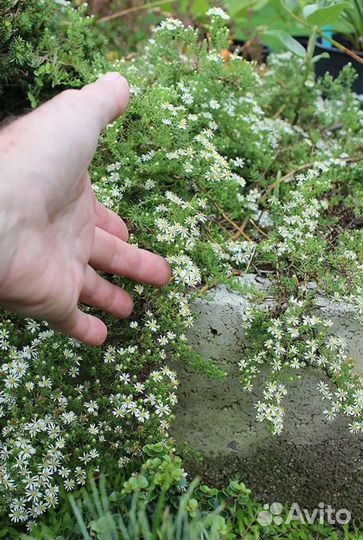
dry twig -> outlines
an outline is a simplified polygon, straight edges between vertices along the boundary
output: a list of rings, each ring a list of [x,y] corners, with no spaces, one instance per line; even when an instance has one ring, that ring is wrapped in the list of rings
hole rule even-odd
[[[155,2],[151,2],[144,4],[140,6],[134,6],[130,8],[119,11],[110,15],[105,16],[98,19],[97,23],[102,23],[106,22],[131,14],[145,10],[150,9],[156,8],[160,5],[170,3],[170,0],[158,0]]]

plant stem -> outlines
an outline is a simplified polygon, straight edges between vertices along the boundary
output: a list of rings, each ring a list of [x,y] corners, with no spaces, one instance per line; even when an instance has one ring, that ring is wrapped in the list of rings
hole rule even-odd
[[[309,76],[312,66],[312,61],[316,45],[317,38],[318,32],[318,27],[314,26],[311,34],[308,41],[307,52],[305,59],[305,68],[304,85],[307,80]]]
[[[292,123],[295,125],[298,121],[301,109],[304,93],[305,88],[305,84],[309,77],[312,67],[312,61],[316,45],[318,28],[317,26],[313,26],[308,42],[306,55],[304,61],[304,75],[301,86],[299,96],[298,102],[296,108],[295,115]]]
[[[337,48],[348,55],[361,64],[363,64],[363,58],[359,56],[353,51],[349,49],[342,45],[338,42],[326,35],[321,31],[319,29],[318,34]]]
[[[317,28],[317,34],[322,37],[337,48],[351,57],[363,65],[363,58],[359,56],[353,51],[352,51],[333,39],[326,35],[325,35],[323,31]],[[312,27],[302,18],[293,13],[285,4],[283,1],[281,4],[287,13],[295,20],[307,28],[311,30]]]
[[[220,206],[216,203],[214,203],[215,207],[219,210],[224,219],[238,231],[247,241],[252,242],[254,242],[253,241],[242,228],[225,213],[223,211]]]

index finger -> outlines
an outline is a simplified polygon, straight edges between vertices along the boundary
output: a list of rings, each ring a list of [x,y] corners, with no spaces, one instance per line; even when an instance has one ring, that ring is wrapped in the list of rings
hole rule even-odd
[[[165,259],[160,256],[143,249],[128,244],[120,239],[97,227],[96,227],[94,244],[89,264],[96,269],[110,273],[120,275],[141,282],[157,286],[165,285],[169,281],[171,273],[170,268]]]
[[[96,226],[118,237],[122,240],[127,241],[128,239],[128,232],[127,227],[121,217],[111,210],[103,206],[99,201],[95,201],[95,208]]]

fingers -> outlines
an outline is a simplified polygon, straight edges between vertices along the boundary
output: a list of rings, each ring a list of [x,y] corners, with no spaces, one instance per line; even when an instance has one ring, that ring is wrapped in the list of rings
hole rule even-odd
[[[95,268],[106,272],[124,276],[131,279],[157,286],[163,285],[167,283],[170,277],[170,268],[168,264],[162,257],[145,250],[132,246],[101,229],[96,227],[94,245],[90,261],[90,265]]]
[[[126,318],[131,314],[133,307],[133,303],[131,298],[127,292],[104,279],[92,268],[89,265],[86,270],[84,286],[81,292],[80,298],[80,302],[90,305],[107,312],[119,318]]]
[[[91,315],[82,312],[76,307],[71,314],[67,316],[67,318],[61,321],[51,324],[51,328],[68,335],[86,344],[95,346],[100,345],[104,342],[107,336],[107,327],[101,320]]]
[[[99,276],[94,269],[88,266],[86,270],[84,285],[79,300],[83,303],[90,305],[107,312],[117,317],[124,318],[129,316],[133,308],[133,303],[131,297],[123,290],[104,279]],[[107,336],[107,326],[98,318],[83,312],[76,306],[71,313],[65,318],[59,321],[52,321],[50,325],[53,329],[68,335],[86,344],[95,346],[100,345],[104,342]]]
[[[82,99],[86,100],[90,113],[97,115],[100,131],[109,123],[114,120],[123,113],[127,106],[129,97],[129,86],[126,79],[116,72],[109,72],[100,78],[94,83],[85,86],[80,92]]]
[[[96,226],[104,230],[126,242],[128,239],[128,231],[126,226],[124,222],[116,213],[111,210],[104,207],[101,203],[97,201],[95,205]]]

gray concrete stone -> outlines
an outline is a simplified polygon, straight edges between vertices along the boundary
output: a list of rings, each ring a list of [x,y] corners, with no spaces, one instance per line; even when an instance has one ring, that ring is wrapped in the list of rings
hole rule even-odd
[[[189,336],[189,343],[205,357],[213,359],[217,365],[227,372],[227,379],[220,381],[210,379],[177,365],[180,381],[179,397],[173,431],[177,443],[186,443],[201,455],[202,460],[188,460],[188,467],[192,475],[196,473],[211,484],[224,486],[231,476],[238,476],[252,489],[255,496],[266,502],[297,502],[304,508],[315,509],[320,501],[335,508],[345,508],[352,512],[353,516],[363,522],[363,437],[349,433],[346,420],[341,417],[331,423],[326,421],[322,413],[324,405],[316,390],[318,381],[325,378],[315,369],[306,369],[301,379],[290,384],[286,404],[285,428],[281,436],[272,436],[266,424],[256,422],[254,404],[260,397],[263,375],[254,392],[247,395],[240,387],[238,365],[244,340],[244,333],[241,327],[240,309],[248,301],[239,294],[229,291],[224,287],[217,287],[209,300],[199,300],[195,307],[198,318]],[[349,354],[356,360],[356,369],[363,374],[363,328],[353,317],[352,309],[347,305],[340,306],[320,297],[317,310],[324,316],[334,321],[333,331],[347,339]],[[247,282],[254,284],[261,289],[266,289],[268,282],[248,275]]]
[[[317,304],[319,315],[332,320],[334,324],[332,330],[333,333],[342,337],[346,340],[348,347],[347,351],[355,363],[355,369],[359,374],[363,375],[363,329],[362,325],[355,317],[355,313],[353,308],[347,304],[333,302],[321,296],[317,298]]]

